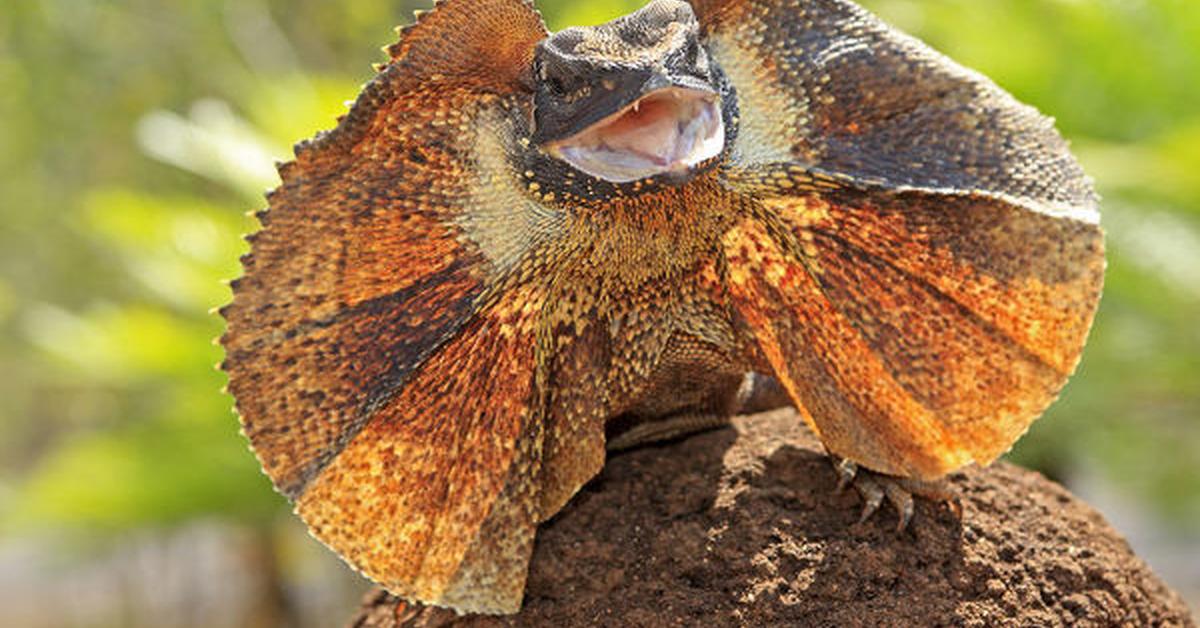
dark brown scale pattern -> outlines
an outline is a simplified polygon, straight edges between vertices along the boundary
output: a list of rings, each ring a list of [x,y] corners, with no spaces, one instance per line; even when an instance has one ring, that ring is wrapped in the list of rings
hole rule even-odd
[[[858,6],[844,0],[696,0],[697,11],[715,39],[730,38],[762,52],[767,79],[793,102],[805,104],[802,111],[778,112],[791,120],[789,138],[797,157],[830,171],[846,173],[890,187],[907,186],[945,190],[996,192],[1023,199],[1052,202],[1075,207],[1094,207],[1097,200],[1089,181],[1048,118],[1018,102],[987,79],[952,62],[915,39],[902,35]]]

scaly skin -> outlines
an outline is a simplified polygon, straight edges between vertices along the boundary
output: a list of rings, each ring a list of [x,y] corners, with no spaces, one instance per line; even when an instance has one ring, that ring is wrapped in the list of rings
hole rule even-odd
[[[321,541],[398,596],[468,612],[511,613],[519,609],[534,530],[603,466],[607,423],[632,424],[674,415],[727,413],[746,373],[773,376],[832,453],[878,473],[930,481],[971,462],[986,464],[1008,449],[1055,397],[1077,363],[1102,286],[1103,244],[1092,188],[1050,122],[979,75],[966,71],[843,0],[696,0],[694,7],[663,0],[619,30],[581,29],[596,52],[568,70],[585,82],[619,51],[633,74],[654,60],[650,22],[677,19],[703,48],[704,78],[720,94],[726,137],[724,152],[688,171],[619,184],[588,176],[542,150],[541,145],[589,123],[601,109],[556,120],[556,107],[534,107],[548,96],[544,26],[525,0],[446,0],[403,32],[386,65],[335,130],[298,146],[295,160],[285,165],[226,308],[225,367],[245,432],[265,471]],[[606,100],[623,106],[642,95],[616,80]],[[586,89],[571,98],[601,98]]]

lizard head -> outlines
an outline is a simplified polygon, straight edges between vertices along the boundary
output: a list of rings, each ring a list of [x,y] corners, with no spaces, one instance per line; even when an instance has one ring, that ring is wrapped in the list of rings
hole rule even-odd
[[[545,152],[594,177],[621,183],[666,173],[685,174],[718,156],[724,148],[725,130],[717,71],[700,42],[699,24],[689,4],[678,0],[656,0],[639,11],[600,26],[568,28],[541,42],[535,55],[534,140]]]

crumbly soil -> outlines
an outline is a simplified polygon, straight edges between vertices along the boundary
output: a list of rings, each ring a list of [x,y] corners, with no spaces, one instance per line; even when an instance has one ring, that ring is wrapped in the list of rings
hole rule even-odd
[[[884,509],[867,523],[858,523],[860,501],[852,489],[835,495],[836,476],[818,444],[790,410],[737,418],[732,428],[612,456],[601,475],[582,490],[563,511],[539,530],[522,612],[512,617],[459,617],[450,611],[410,606],[379,590],[369,593],[351,626],[366,628],[402,626],[1112,626],[1196,626],[1183,600],[1163,584],[1095,510],[1038,474],[1003,463],[951,475],[949,484],[961,498],[962,519],[947,505],[920,501],[910,530],[897,535],[895,511]]]

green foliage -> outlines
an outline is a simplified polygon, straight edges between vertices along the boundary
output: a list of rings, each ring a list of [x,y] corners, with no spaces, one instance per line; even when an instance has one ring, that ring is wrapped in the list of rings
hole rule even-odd
[[[330,126],[363,81],[409,6],[367,2],[202,0],[190,3],[128,0],[101,3],[15,0],[0,15],[0,432],[0,529],[31,530],[53,525],[105,533],[214,515],[256,522],[286,508],[259,471],[238,430],[216,364],[221,320],[207,312],[229,298],[220,280],[237,276],[241,234],[252,230],[262,191],[275,183],[272,160],[287,158],[289,144]],[[1049,414],[1018,447],[1017,458],[1057,473],[1082,463],[1102,466],[1124,488],[1179,516],[1200,516],[1200,386],[1200,176],[1200,3],[1174,0],[874,0],[868,6],[1056,117],[1103,191],[1111,261],[1105,300],[1079,375]],[[640,0],[545,0],[539,4],[552,27],[600,22],[638,7]]]

